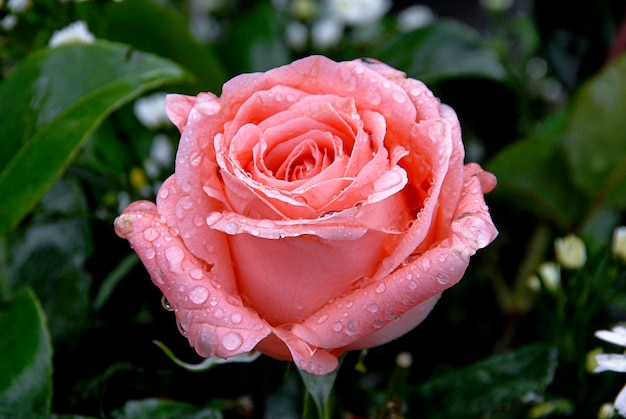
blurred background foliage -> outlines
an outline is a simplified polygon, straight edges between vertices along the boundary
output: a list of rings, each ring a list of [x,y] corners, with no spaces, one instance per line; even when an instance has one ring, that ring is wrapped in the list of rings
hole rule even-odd
[[[385,346],[346,355],[332,394],[336,418],[475,418],[612,417],[608,407],[626,380],[615,373],[592,374],[594,352],[615,350],[594,337],[594,331],[626,321],[625,257],[611,240],[615,227],[626,224],[626,3],[622,0],[499,0],[363,1],[361,8],[333,8],[332,4],[360,3],[305,0],[124,0],[120,1],[0,0],[0,417],[223,418],[300,418],[304,402],[304,388],[293,366],[263,356],[251,363],[219,365],[205,372],[191,372],[173,363],[153,341],[163,342],[181,361],[202,362],[177,331],[173,315],[162,307],[161,296],[126,243],[113,233],[112,222],[126,204],[135,199],[153,199],[161,182],[172,172],[178,132],[163,119],[162,93],[220,92],[222,83],[241,72],[263,71],[315,52],[342,61],[366,56],[379,59],[427,83],[437,96],[456,110],[461,121],[468,161],[477,161],[498,176],[498,187],[486,198],[501,236],[473,259],[464,281],[447,292],[424,324]],[[554,240],[572,233],[584,240],[586,258],[573,268],[555,252]],[[82,20],[96,42],[48,46],[54,32]]]

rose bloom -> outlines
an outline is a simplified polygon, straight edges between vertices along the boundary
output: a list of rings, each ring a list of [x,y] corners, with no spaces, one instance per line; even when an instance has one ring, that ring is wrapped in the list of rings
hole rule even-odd
[[[453,110],[439,102],[424,84],[380,62],[367,59],[340,63],[321,56],[312,56],[266,72],[240,75],[225,83],[221,97],[205,92],[197,96],[169,95],[166,100],[167,115],[182,133],[174,173],[161,187],[155,204],[143,200],[130,204],[114,223],[118,234],[128,240],[173,309],[182,332],[201,356],[228,357],[255,350],[276,358],[294,361],[299,368],[320,375],[335,370],[342,352],[381,345],[410,331],[427,316],[444,290],[459,282],[476,250],[489,244],[497,234],[482,196],[496,185],[495,177],[474,163],[465,165],[459,122]]]

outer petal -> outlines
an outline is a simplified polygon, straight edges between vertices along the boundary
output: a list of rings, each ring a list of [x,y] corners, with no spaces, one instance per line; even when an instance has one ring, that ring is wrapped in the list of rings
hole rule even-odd
[[[324,348],[345,348],[362,347],[362,343],[379,345],[406,332],[417,325],[433,305],[433,299],[460,280],[469,264],[469,259],[477,250],[486,246],[497,236],[497,231],[491,220],[483,196],[478,164],[465,166],[465,182],[462,196],[452,222],[450,236],[422,254],[408,259],[407,264],[381,279],[334,301],[316,312],[303,323],[292,328],[292,332],[315,345]],[[425,308],[416,308],[425,303]],[[409,316],[408,321],[402,317]]]
[[[222,290],[208,266],[189,252],[179,236],[166,225],[162,216],[157,213],[155,205],[146,201],[132,203],[116,220],[115,225],[117,233],[128,240],[134,248],[148,271],[154,283],[159,287],[174,310],[182,330],[201,356],[215,355],[225,358],[241,353],[253,350],[257,344],[271,333],[271,327],[252,310],[242,305],[241,300]]]
[[[157,213],[155,204],[145,201],[139,201],[130,205],[115,221],[115,229],[119,236],[128,240],[134,248],[148,271],[154,283],[162,292],[174,311],[181,331],[201,356],[217,356],[225,358],[257,349],[277,358],[292,359],[303,369],[316,374],[325,374],[337,368],[336,357],[307,343],[297,336],[284,329],[274,329],[253,310],[243,305],[239,297],[225,291],[207,265],[188,251],[178,234],[166,225],[164,217]]]

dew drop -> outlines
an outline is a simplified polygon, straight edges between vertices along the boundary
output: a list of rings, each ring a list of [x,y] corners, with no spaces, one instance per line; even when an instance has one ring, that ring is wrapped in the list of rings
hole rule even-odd
[[[392,96],[395,101],[401,104],[405,103],[406,101],[406,97],[402,92],[398,91],[395,91]]]
[[[410,93],[411,95],[416,97],[420,95],[421,93],[421,89],[417,88],[412,88],[410,91]]]
[[[204,217],[198,214],[196,214],[193,218],[193,222],[196,227],[201,227],[204,223]]]
[[[449,275],[446,273],[439,273],[437,276],[437,280],[441,285],[445,285],[449,283]]]
[[[356,74],[360,74],[364,73],[365,70],[363,66],[357,65],[356,67],[355,65],[354,71]]]
[[[343,325],[339,322],[337,322],[332,325],[332,329],[336,332],[340,332],[343,327]]]
[[[373,326],[374,328],[379,329],[384,326],[384,320],[380,318],[375,320],[374,319]]]
[[[187,332],[186,331],[182,326],[179,320],[177,318],[176,321],[177,327],[179,331],[183,336],[187,336]]]
[[[238,229],[238,225],[236,223],[232,222],[228,222],[225,226],[224,229],[225,233],[233,235],[237,233]]]
[[[195,268],[191,270],[189,274],[192,279],[198,280],[202,279],[204,274],[202,269],[199,268]]]
[[[217,319],[221,319],[224,315],[224,313],[222,309],[218,307],[213,312],[213,316]]]
[[[351,336],[356,334],[358,329],[358,325],[356,320],[353,320],[349,322],[346,328],[346,334],[350,335]]]
[[[176,246],[171,246],[173,247],[168,247],[165,251],[165,256],[168,261],[169,261],[171,266],[175,265],[179,265],[182,261],[184,257],[184,253],[182,249],[181,248]]]
[[[191,154],[190,158],[190,162],[191,166],[196,167],[200,165],[202,158],[202,157],[199,153],[195,152]]]
[[[370,306],[369,304],[368,310],[373,313],[377,312],[378,311],[378,307],[377,304],[371,304]]]
[[[209,296],[209,292],[207,288],[203,286],[199,285],[189,291],[188,296],[189,294],[189,298],[193,303],[198,305],[202,304],[207,300]]]
[[[221,109],[220,103],[216,100],[210,100],[206,101],[197,102],[195,108],[200,112],[206,115],[214,115],[218,113]]]
[[[174,309],[165,296],[162,296],[161,303],[165,310],[170,311],[174,311]]]
[[[236,312],[232,314],[230,318],[232,322],[232,323],[237,324],[241,323],[242,319],[242,315],[240,313]]]
[[[410,281],[409,281],[408,285],[411,290],[416,290],[418,285],[416,281],[412,280]]]
[[[145,254],[146,258],[150,260],[154,258],[156,254],[155,250],[151,248],[150,248],[146,250]]]
[[[317,321],[318,324],[322,324],[328,319],[328,315],[323,314],[325,315],[320,316],[318,320]]]
[[[376,293],[380,294],[385,292],[386,290],[386,285],[384,283],[380,283],[376,288]]]
[[[242,336],[238,332],[230,331],[223,335],[221,342],[224,348],[229,351],[234,351],[241,347],[243,340]]]
[[[159,197],[162,199],[167,199],[170,193],[169,189],[165,188],[161,188],[159,192]]]
[[[386,80],[383,83],[383,87],[386,88],[390,88],[392,85],[390,81]]]
[[[448,255],[444,253],[445,254],[441,254],[439,257],[440,262],[445,262],[447,260],[448,256]]]
[[[151,242],[157,239],[160,235],[159,231],[154,228],[151,227],[146,229],[143,233],[143,235],[144,239]]]

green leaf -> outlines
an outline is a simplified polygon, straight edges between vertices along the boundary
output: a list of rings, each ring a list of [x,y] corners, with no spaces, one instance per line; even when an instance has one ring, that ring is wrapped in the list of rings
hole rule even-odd
[[[149,0],[127,0],[119,2],[109,2],[104,11],[104,16],[94,16],[89,26],[96,28],[95,33],[99,36],[110,40],[129,44],[137,49],[155,54],[172,60],[180,64],[193,73],[197,89],[218,93],[226,80],[227,76],[220,60],[210,45],[201,44],[190,34],[188,21],[176,11],[157,2]]]
[[[128,402],[120,409],[111,412],[111,419],[165,419],[176,418],[187,419],[222,419],[221,411],[213,407],[206,407],[202,408],[186,403],[168,400],[154,399],[145,399],[143,400],[133,400]]]
[[[626,208],[626,141],[624,136],[626,132],[626,119],[623,114],[626,107],[626,54],[608,66],[580,89],[573,102],[570,122],[564,140],[564,144],[572,163],[574,179],[581,188],[599,201],[604,201]]]
[[[55,320],[48,326],[54,342],[67,337],[72,337],[87,324],[87,316],[91,301],[90,296],[91,276],[85,269],[85,263],[91,252],[92,237],[90,225],[85,215],[87,203],[83,202],[85,198],[77,184],[69,182],[65,177],[55,183],[42,200],[42,206],[49,217],[39,216],[24,229],[20,229],[18,234],[12,235],[8,248],[7,274],[12,289],[33,288],[37,294],[48,318]]]
[[[586,204],[586,196],[573,185],[570,176],[570,169],[567,165],[565,154],[559,144],[543,138],[533,138],[514,143],[503,150],[485,166],[487,170],[495,174],[498,180],[498,185],[493,192],[494,198],[501,197],[535,214],[540,218],[551,220],[563,231],[569,230],[580,217]]]
[[[414,31],[396,36],[389,41],[381,44],[372,55],[393,67],[402,69],[411,76],[429,83],[447,79],[465,77],[476,77],[504,81],[508,74],[495,52],[486,46],[478,32],[468,26],[456,21],[441,19],[432,24]]]
[[[52,371],[51,361],[52,349],[43,312],[36,297],[33,292],[29,290],[17,296],[7,304],[0,304],[0,352],[0,377],[0,417],[11,418],[24,418],[48,417],[51,405],[52,381],[51,375]]]
[[[12,198],[0,200],[0,235],[10,229],[31,209],[60,175],[87,138],[110,113],[149,89],[183,79],[185,74],[179,66],[160,58],[135,51],[126,46],[102,42],[92,44],[68,45],[52,49],[46,48],[35,52],[18,64],[11,74],[0,85],[0,185],[0,196]]]
[[[235,22],[225,43],[221,54],[227,61],[231,69],[236,72],[245,72],[266,71],[275,67],[287,64],[293,59],[284,41],[284,22],[276,9],[269,4],[262,2],[257,6],[251,9]]]
[[[471,418],[482,417],[503,408],[509,404],[522,403],[525,396],[542,393],[552,381],[557,362],[557,353],[553,347],[542,344],[535,344],[501,355],[497,355],[459,370],[439,376],[424,384],[412,389],[413,396],[410,401],[415,417],[442,418]]]
[[[332,392],[340,367],[339,365],[336,369],[329,373],[324,375],[316,375],[308,372],[301,369],[297,369],[301,377],[307,391],[307,396],[311,398],[315,405],[318,419],[328,419],[332,417]],[[308,406],[305,406],[305,417],[312,417],[311,413],[308,408]]]

